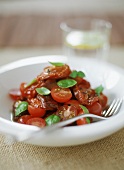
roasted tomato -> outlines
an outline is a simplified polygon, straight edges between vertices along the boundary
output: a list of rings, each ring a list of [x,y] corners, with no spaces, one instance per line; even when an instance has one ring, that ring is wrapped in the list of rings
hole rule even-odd
[[[95,90],[88,88],[90,89],[83,88],[82,85],[75,85],[77,86],[73,87],[73,91],[75,96],[79,102],[83,105],[91,105],[95,102],[98,101],[98,96],[96,96]]]
[[[90,118],[82,118],[76,121],[77,126],[78,125],[80,125],[89,124],[91,122]],[[84,114],[83,110],[81,111],[80,111],[78,115]]]
[[[18,123],[25,124],[26,124],[27,121],[33,117],[30,115],[24,115],[20,117],[19,116]]]
[[[75,100],[69,100],[69,101],[64,104],[66,104],[70,106],[75,106],[77,108],[78,112],[83,110],[82,109],[80,106],[80,105],[79,101]]]
[[[87,89],[90,88],[90,83],[86,80],[80,77],[76,77],[75,79],[77,82],[78,85],[79,83],[82,87]]]
[[[91,105],[87,106],[87,109],[89,110],[89,114],[90,113],[101,116],[102,111],[102,107],[100,103],[96,102]]]
[[[46,111],[42,106],[42,105],[41,101],[36,98],[32,98],[29,102],[28,109],[29,114],[33,116],[34,117],[43,117],[45,115]]]
[[[53,110],[57,110],[58,109],[58,105],[60,105],[55,101],[53,100],[51,96],[42,96],[38,94],[37,97],[38,100],[40,100],[41,104],[44,109],[52,111]]]
[[[100,103],[104,111],[105,107],[106,109],[108,99],[107,96],[103,95],[105,94],[100,94],[100,96],[98,96],[99,103]]]
[[[68,77],[71,72],[71,71],[68,65],[64,64],[66,65],[60,66],[51,66],[44,68],[44,70],[41,74],[37,76],[38,82],[39,80],[42,81],[40,80],[51,79],[57,79],[64,78]]]
[[[11,89],[9,92],[9,96],[14,100],[19,100],[21,97],[21,93],[19,89]]]
[[[28,98],[34,98],[37,94],[36,89],[35,91],[36,88],[44,86],[44,82],[42,81],[38,82],[35,83],[30,86],[26,87],[26,83],[21,83],[20,88],[21,93],[23,97]]]
[[[68,88],[61,88],[57,86],[55,87],[53,87],[51,91],[51,95],[54,100],[60,103],[62,103],[66,102],[70,100],[72,96],[71,90]]]
[[[58,115],[61,119],[62,120],[66,120],[71,118],[77,116],[78,113],[76,108],[77,107],[73,106],[64,105],[60,107],[59,108],[56,113],[56,115]]]
[[[47,125],[46,124],[46,123],[44,119],[40,118],[36,117],[38,118],[33,118],[29,119],[26,123],[28,125],[32,125],[37,126],[41,128],[42,128]]]

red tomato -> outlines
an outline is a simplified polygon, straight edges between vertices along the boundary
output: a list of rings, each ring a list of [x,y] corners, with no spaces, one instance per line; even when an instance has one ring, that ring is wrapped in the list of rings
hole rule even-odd
[[[75,100],[69,100],[69,101],[64,104],[66,104],[71,106],[71,105],[76,107],[79,113],[79,111],[83,109],[78,105],[80,105],[79,101]]]
[[[19,89],[12,89],[9,91],[9,95],[13,100],[17,100],[20,99],[21,95],[21,93]]]
[[[102,110],[102,105],[101,107],[100,103],[96,102],[91,105],[88,105],[87,108],[89,110],[89,114],[90,113],[101,116]]]
[[[86,89],[90,88],[90,83],[86,80],[80,77],[76,77],[75,79],[77,82],[77,84],[81,84],[83,88],[87,88]]]
[[[51,95],[54,100],[60,103],[62,103],[66,102],[70,100],[72,96],[71,90],[68,88],[53,87],[51,91]]]
[[[18,120],[18,123],[25,124],[26,124],[27,121],[33,117],[30,115],[25,115],[21,116]]]
[[[39,75],[38,75],[37,79],[38,77],[38,81],[47,79],[51,78],[49,79],[54,79],[52,78],[57,79],[64,78],[68,77],[71,72],[71,71],[68,65],[64,64],[66,65],[60,66],[49,66],[43,69],[45,70]]]
[[[35,107],[31,105],[28,105],[28,110],[30,115],[34,117],[43,117],[45,115],[46,111],[44,108],[39,107]]]
[[[32,125],[37,126],[41,128],[42,128],[47,125],[46,124],[46,123],[44,119],[40,118],[33,118],[29,119],[26,123],[28,125]]]
[[[58,115],[61,119],[62,120],[70,119],[71,118],[77,116],[77,110],[75,106],[72,106],[64,105],[62,106],[57,110],[56,115]]]
[[[108,99],[107,96],[103,95],[105,94],[100,94],[99,98],[99,102],[104,110],[107,105],[107,103]]]
[[[80,85],[76,85],[73,87],[73,91],[76,98],[82,105],[91,105],[96,102],[98,101],[98,97],[96,95],[95,90],[89,88],[89,89],[84,88],[82,85],[83,84],[78,84]]]
[[[92,121],[91,120],[90,118],[82,118],[76,121],[77,126],[78,125],[81,125],[88,124]],[[81,111],[80,111],[78,115],[84,114],[83,110]]]

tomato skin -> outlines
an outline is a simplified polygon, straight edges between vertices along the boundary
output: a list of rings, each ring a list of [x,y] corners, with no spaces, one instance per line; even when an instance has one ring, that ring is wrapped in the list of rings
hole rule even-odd
[[[60,117],[62,121],[63,120],[66,120],[71,118],[77,116],[78,113],[76,108],[77,107],[73,106],[64,105],[60,107],[59,108],[56,113],[56,115]]]
[[[57,87],[53,87],[51,91],[51,95],[54,100],[60,103],[64,103],[70,100],[72,96],[71,90],[68,88],[62,88],[55,86]]]
[[[75,100],[71,99],[73,100],[69,100],[69,101],[64,104],[66,104],[71,106],[71,105],[76,107],[78,111],[78,112],[83,110],[82,109],[79,105],[80,105],[79,101]]]
[[[44,69],[44,70],[41,74],[37,76],[38,81],[44,80],[47,79],[57,79],[64,78],[68,77],[71,72],[70,67],[69,66],[65,64],[66,65],[60,66],[49,66],[45,68]]]
[[[108,100],[107,96],[103,95],[105,94],[100,94],[99,98],[99,102],[101,105],[103,109],[105,109],[107,105]]]
[[[88,112],[96,115],[101,116],[102,111],[102,107],[100,103],[96,102],[91,105],[87,106],[87,109],[90,111]]]
[[[38,107],[37,108],[31,105],[28,105],[28,111],[31,116],[36,117],[43,117],[45,115],[46,111],[44,108]]]
[[[15,88],[16,89],[11,89],[9,92],[9,96],[12,98],[10,99],[17,100],[21,98],[21,94],[20,90]]]
[[[25,115],[21,116],[18,120],[18,123],[25,124],[26,124],[27,121],[33,117],[30,115]]]
[[[46,123],[44,119],[37,117],[35,117],[30,119],[25,123],[28,125],[38,126],[38,127],[42,128],[46,126]]]
[[[87,88],[86,89],[90,88],[90,83],[86,80],[80,77],[76,77],[75,79],[77,82],[77,84],[81,84],[83,88]]]

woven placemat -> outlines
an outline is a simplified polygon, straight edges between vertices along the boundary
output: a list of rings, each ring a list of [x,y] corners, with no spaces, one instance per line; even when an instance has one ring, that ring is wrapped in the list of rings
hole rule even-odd
[[[88,170],[123,170],[124,168],[124,129],[122,129],[114,134],[101,140],[86,144],[77,146],[63,147],[44,147],[21,143],[15,143],[11,145],[6,145],[6,141],[4,136],[0,135],[0,170],[27,170],[25,169],[34,170]]]

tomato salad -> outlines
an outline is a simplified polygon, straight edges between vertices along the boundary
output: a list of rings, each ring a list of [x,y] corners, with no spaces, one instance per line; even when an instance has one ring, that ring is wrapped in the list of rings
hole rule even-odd
[[[76,116],[80,114],[85,114],[90,113],[100,115],[107,105],[107,96],[103,92],[104,87],[100,85],[94,89],[91,86],[90,82],[85,79],[85,73],[81,71],[73,70],[70,69],[69,65],[63,63],[59,63],[48,62],[52,65],[45,67],[43,71],[35,78],[31,82],[27,83],[26,82],[22,82],[19,89],[11,89],[9,92],[9,96],[14,100],[13,109],[13,121],[23,124],[32,125],[40,127],[48,126],[56,123],[62,121],[69,119]],[[76,121],[73,125],[82,125],[92,123],[92,118],[83,118]]]

